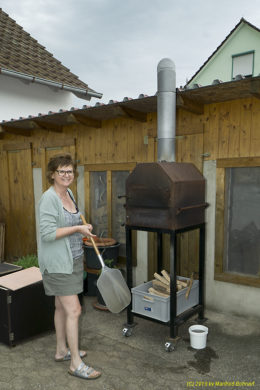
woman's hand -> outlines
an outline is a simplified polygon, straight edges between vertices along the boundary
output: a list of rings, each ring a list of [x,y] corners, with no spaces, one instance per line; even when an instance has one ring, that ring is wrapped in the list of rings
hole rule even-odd
[[[91,233],[93,226],[89,224],[85,224],[87,225],[79,225],[68,227],[58,228],[56,231],[56,239],[62,238],[73,234],[75,233],[79,233],[83,235],[83,237],[95,237],[95,235]]]
[[[85,237],[95,237],[94,233],[93,235],[92,233],[93,227],[91,224],[87,224],[85,225],[80,225],[80,227],[79,232]]]

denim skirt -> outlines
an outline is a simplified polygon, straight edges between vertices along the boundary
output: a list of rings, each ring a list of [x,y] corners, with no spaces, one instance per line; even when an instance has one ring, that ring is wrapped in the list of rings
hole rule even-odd
[[[82,293],[83,289],[84,260],[84,255],[74,260],[73,265],[73,274],[55,273],[48,273],[47,269],[42,276],[45,294],[49,296],[65,296],[76,295]]]

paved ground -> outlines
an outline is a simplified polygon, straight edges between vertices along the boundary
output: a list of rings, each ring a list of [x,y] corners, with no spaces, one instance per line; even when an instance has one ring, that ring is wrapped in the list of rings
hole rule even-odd
[[[188,327],[195,322],[191,319],[183,325],[179,331],[181,338],[173,352],[166,352],[164,345],[169,337],[169,328],[162,324],[135,317],[136,324],[131,337],[124,337],[122,331],[126,318],[126,312],[115,314],[94,309],[92,305],[96,299],[92,297],[84,297],[84,310],[80,325],[81,347],[88,349],[88,355],[85,361],[98,369],[102,370],[102,376],[94,381],[86,381],[70,376],[67,372],[69,362],[58,363],[54,362],[55,340],[54,332],[46,333],[20,343],[14,347],[10,348],[4,344],[0,344],[0,390],[78,390],[82,389],[95,390],[172,390],[197,388],[236,389],[260,389],[260,333],[259,320],[220,314],[210,311],[206,311],[206,316],[209,320],[204,324],[209,328],[209,332],[206,349],[200,350],[194,350],[190,346]]]

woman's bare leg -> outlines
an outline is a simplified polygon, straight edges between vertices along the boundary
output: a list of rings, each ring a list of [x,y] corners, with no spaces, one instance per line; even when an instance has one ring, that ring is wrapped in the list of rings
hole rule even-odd
[[[66,314],[64,310],[63,306],[60,301],[59,297],[55,297],[55,310],[54,319],[56,334],[56,351],[55,358],[57,359],[61,358],[65,356],[67,352],[66,335]]]

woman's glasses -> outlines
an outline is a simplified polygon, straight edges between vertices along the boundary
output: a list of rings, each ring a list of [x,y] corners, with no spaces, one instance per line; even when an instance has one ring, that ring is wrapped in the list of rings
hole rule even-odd
[[[59,176],[63,176],[67,175],[69,176],[74,175],[74,171],[72,170],[66,170],[68,171],[62,170],[56,170],[56,172],[57,172]]]

